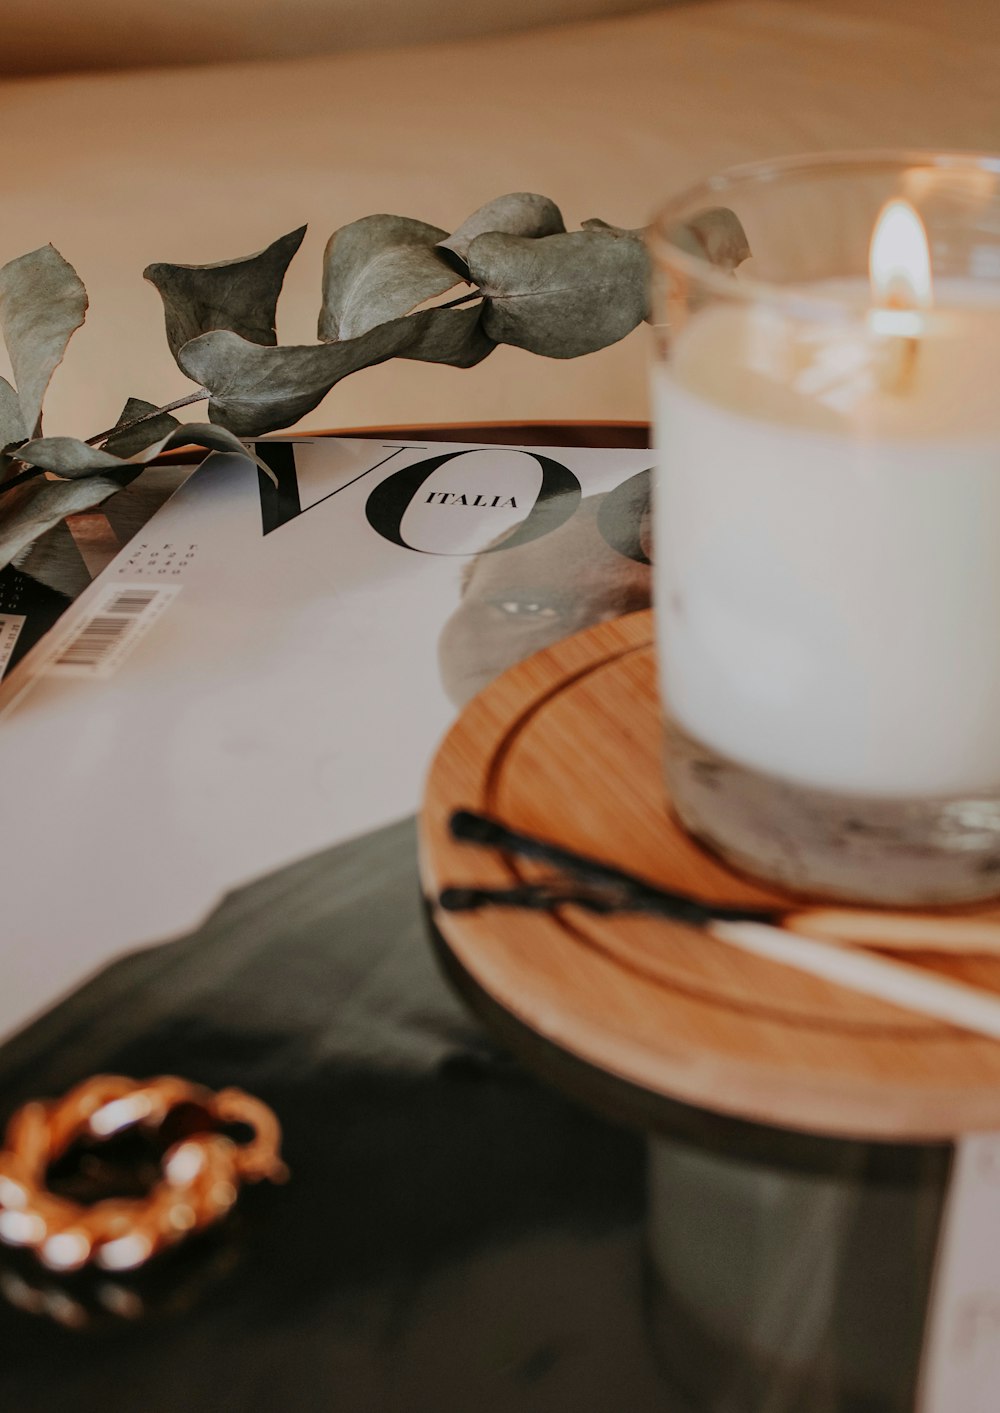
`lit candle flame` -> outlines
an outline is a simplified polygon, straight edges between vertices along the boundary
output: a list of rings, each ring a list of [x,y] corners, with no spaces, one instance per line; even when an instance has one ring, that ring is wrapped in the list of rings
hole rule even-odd
[[[925,228],[916,210],[906,200],[892,200],[884,206],[876,223],[870,247],[869,265],[873,294],[876,303],[884,308],[903,310],[929,308],[933,301],[930,251]]]

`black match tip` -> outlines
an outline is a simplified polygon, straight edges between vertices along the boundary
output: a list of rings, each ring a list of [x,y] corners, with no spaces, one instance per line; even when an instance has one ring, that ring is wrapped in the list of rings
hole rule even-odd
[[[496,827],[495,822],[486,817],[469,810],[457,810],[450,817],[449,826],[453,839],[486,844],[496,842]]]
[[[479,890],[455,887],[449,887],[442,891],[438,899],[439,906],[446,911],[468,911],[477,907],[481,900]]]

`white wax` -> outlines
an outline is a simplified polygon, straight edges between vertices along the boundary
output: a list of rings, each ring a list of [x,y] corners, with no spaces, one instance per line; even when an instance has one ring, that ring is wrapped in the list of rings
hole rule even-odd
[[[735,305],[697,313],[678,338],[669,370],[657,369],[654,396],[661,473],[656,497],[658,634],[665,703],[681,727],[729,759],[792,781],[836,790],[901,797],[974,792],[1000,786],[1000,310],[930,313],[909,388],[886,390],[893,350],[861,322],[839,332],[815,325],[795,328],[771,313]]]

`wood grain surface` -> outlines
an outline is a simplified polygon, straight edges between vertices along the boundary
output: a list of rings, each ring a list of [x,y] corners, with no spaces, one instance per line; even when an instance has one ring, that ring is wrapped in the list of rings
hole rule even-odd
[[[421,821],[421,878],[444,946],[469,989],[522,1028],[589,1065],[655,1094],[752,1121],[834,1136],[920,1142],[1000,1125],[1000,1046],[771,962],[744,955],[685,926],[641,916],[598,918],[570,906],[540,914],[486,908],[474,913],[446,913],[432,904],[443,886],[502,886],[543,875],[540,867],[451,840],[446,823],[454,808],[465,807],[492,813],[510,825],[607,860],[692,895],[723,902],[792,902],[731,872],[689,840],[668,809],[660,763],[661,737],[650,612],[606,623],[554,646],[508,672],[473,701],[447,736],[431,769]],[[920,965],[1000,993],[1000,960],[939,955],[920,950]]]

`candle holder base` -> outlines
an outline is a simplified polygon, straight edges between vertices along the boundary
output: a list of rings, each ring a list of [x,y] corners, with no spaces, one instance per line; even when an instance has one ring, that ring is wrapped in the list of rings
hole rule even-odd
[[[681,1104],[721,1112],[752,1124],[887,1146],[949,1142],[956,1134],[1000,1131],[1000,1044],[728,944],[677,918],[566,906],[533,910],[489,905],[458,912],[439,905],[444,889],[498,890],[556,884],[550,864],[454,837],[452,822],[456,809],[490,815],[511,829],[638,875],[663,889],[725,908],[782,914],[794,909],[792,895],[751,883],[695,844],[669,807],[662,781],[663,726],[653,644],[653,614],[629,614],[552,645],[505,673],[475,698],[452,727],[430,771],[420,824],[421,877],[435,944],[446,973],[501,1040],[554,1081],[636,1123],[655,1128]],[[893,948],[910,964],[1000,994],[1000,959],[993,953],[958,958],[929,952],[935,919],[913,917],[914,947],[907,947],[908,917],[895,913]],[[772,1150],[773,1136],[746,1151],[747,1166]],[[717,1255],[747,1247],[738,1231],[727,1243],[723,1230]],[[992,930],[1000,919],[1000,907],[979,910],[977,921]],[[824,935],[859,938],[844,908],[841,928]],[[820,1413],[807,1392],[787,1407]],[[752,1389],[739,1408],[763,1409]],[[816,1155],[810,1139],[802,1160],[812,1168]],[[698,1396],[719,1413],[711,1388]],[[725,1138],[716,1151],[734,1152],[735,1139]],[[955,918],[942,916],[944,945]]]
[[[901,907],[942,906],[983,901],[1000,895],[1000,788],[982,794],[912,799],[870,797],[803,786],[744,766],[715,752],[667,720],[665,770],[670,797],[678,818],[691,835],[740,871],[806,896]]]

